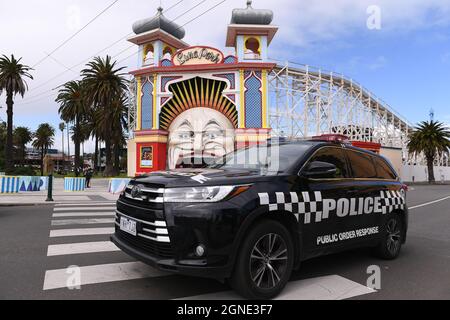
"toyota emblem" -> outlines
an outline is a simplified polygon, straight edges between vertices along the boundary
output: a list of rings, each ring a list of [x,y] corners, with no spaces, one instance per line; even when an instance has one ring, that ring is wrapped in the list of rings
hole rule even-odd
[[[141,189],[139,185],[138,187],[137,185],[133,187],[131,191],[131,195],[133,198],[137,198],[140,197],[141,193]]]

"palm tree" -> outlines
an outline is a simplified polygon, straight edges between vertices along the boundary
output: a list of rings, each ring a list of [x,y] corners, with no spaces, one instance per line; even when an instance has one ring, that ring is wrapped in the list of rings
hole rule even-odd
[[[62,139],[62,151],[64,157],[64,132],[66,128],[66,126],[65,122],[61,122],[59,125],[59,130],[61,131]]]
[[[60,104],[59,112],[61,117],[64,121],[69,122],[74,124],[73,128],[79,129],[89,108],[86,99],[86,91],[83,82],[79,81],[70,81],[63,85],[55,101]],[[75,173],[77,177],[79,174],[79,169],[81,165],[80,152],[80,146],[82,141],[80,139],[81,135],[77,133],[72,136],[75,140],[73,140],[75,145]]]
[[[25,161],[26,150],[26,145],[32,141],[33,137],[33,135],[29,128],[23,127],[18,127],[16,128],[15,128],[13,136],[14,136],[15,144],[18,148],[20,161],[21,165],[24,165]]]
[[[97,111],[95,108],[91,108],[86,116],[87,116],[87,120],[86,127],[87,125],[87,130],[89,133],[89,137],[87,138],[91,137],[94,139],[95,143],[94,160],[93,158],[94,166],[94,172],[97,172],[98,165],[99,147],[99,143],[102,137],[102,133],[99,126],[98,122],[103,118],[102,114],[99,114],[98,117],[96,115]]]
[[[450,143],[450,131],[442,123],[434,121],[429,122],[421,122],[410,136],[410,141],[408,145],[409,152],[413,154],[418,154],[423,153],[427,162],[429,181],[429,183],[435,183],[434,170],[434,162],[437,157],[445,153],[449,153]]]
[[[111,137],[113,148],[113,174],[116,175],[120,173],[120,154],[122,147],[126,144],[125,137],[125,132],[127,129],[128,109],[127,104],[128,101],[125,93],[122,93],[120,97],[112,102],[111,107],[111,116],[109,120],[108,118],[110,130],[112,132]],[[102,116],[102,112],[97,112],[96,117],[98,126],[102,128],[108,125],[106,118]]]
[[[80,125],[76,126],[73,126],[72,129],[73,136],[72,137],[73,140],[77,140],[79,141],[81,146],[82,146],[80,159],[81,157],[81,163],[84,163],[84,154],[85,156],[84,143],[88,140],[89,140],[91,134],[89,124],[87,120],[83,119],[84,120],[78,124]]]
[[[86,89],[89,100],[92,104],[102,115],[104,120],[99,127],[105,142],[106,156],[106,166],[104,176],[113,176],[114,170],[112,160],[112,133],[111,126],[113,118],[113,111],[111,107],[114,101],[119,98],[126,89],[126,81],[123,74],[119,73],[125,68],[116,68],[116,62],[111,62],[111,57],[108,56],[104,59],[97,57],[94,60],[87,64],[87,68],[81,71],[83,80],[86,84]]]
[[[64,170],[65,165],[65,152],[64,147],[65,149],[64,142],[64,132],[66,128],[66,126],[65,122],[61,122],[59,125],[59,130],[61,131],[62,141],[61,143],[62,147],[62,160],[63,172],[65,169]]]
[[[21,59],[16,60],[13,54],[10,58],[4,55],[0,59],[0,95],[4,89],[6,93],[7,115],[7,138],[5,152],[5,168],[8,173],[13,169],[13,157],[11,156],[13,152],[13,114],[14,96],[19,94],[23,97],[28,88],[25,78],[34,79],[29,72],[33,69],[20,63]]]
[[[47,153],[49,148],[54,144],[55,129],[48,123],[44,123],[39,126],[35,133],[35,138],[33,142],[33,147],[41,151],[41,175],[44,176],[44,157]]]
[[[72,141],[74,141],[75,145],[75,167],[76,165],[75,172],[76,176],[79,176],[82,172],[83,163],[81,155],[81,145],[84,140],[84,132],[83,125],[80,121],[79,123],[75,123],[70,129],[70,132]]]
[[[120,156],[122,148],[126,145],[126,139],[125,139],[128,129],[128,99],[125,93],[114,106],[114,131],[113,129],[114,135],[113,137],[114,141],[114,166],[117,174],[120,174]]]

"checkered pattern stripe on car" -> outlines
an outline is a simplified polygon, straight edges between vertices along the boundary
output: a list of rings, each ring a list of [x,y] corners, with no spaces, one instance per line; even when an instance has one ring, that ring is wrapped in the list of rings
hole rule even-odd
[[[323,210],[323,200],[322,193],[317,191],[312,193],[308,192],[303,192],[299,194],[294,192],[286,193],[282,192],[270,193],[259,193],[260,204],[268,206],[270,212],[285,211],[293,213],[298,221],[300,221],[300,215],[304,215],[304,223],[308,224],[312,222],[312,216],[314,216],[316,222],[321,222],[323,218],[322,216]],[[381,191],[380,196],[381,209],[383,214],[387,214],[399,209],[404,210],[405,206],[405,197],[398,191]]]
[[[264,193],[259,193],[260,201],[260,205],[269,205],[269,211],[287,211],[293,213],[299,222],[299,215],[304,215],[304,223],[307,224],[311,223],[311,216],[314,212],[316,216],[316,222],[322,216],[322,211],[323,205],[321,192],[317,192],[311,193],[307,192],[303,192],[299,194],[294,192],[287,193],[279,192],[274,194]]]
[[[391,213],[392,211],[400,209],[403,210],[405,206],[405,199],[403,195],[402,195],[400,191],[394,191],[381,191],[381,198],[383,202],[383,208],[382,206],[383,214]]]

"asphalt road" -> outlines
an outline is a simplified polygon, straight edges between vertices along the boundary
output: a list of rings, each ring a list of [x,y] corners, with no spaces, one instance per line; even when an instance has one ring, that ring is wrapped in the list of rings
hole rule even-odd
[[[194,297],[214,298],[215,294],[225,292],[221,297],[233,297],[228,286],[215,281],[159,273],[148,267],[140,264],[120,251],[115,251],[109,244],[109,230],[114,226],[108,221],[113,203],[100,203],[87,207],[65,206],[0,207],[0,299],[172,299]],[[381,288],[372,293],[352,291],[352,299],[450,299],[450,198],[423,206],[420,205],[450,196],[450,186],[417,186],[408,192],[408,204],[411,209],[408,242],[403,248],[401,256],[395,261],[382,261],[373,257],[368,250],[362,249],[314,259],[303,263],[302,268],[292,276],[290,287],[290,298],[305,299],[305,285],[312,292],[317,291],[316,299],[337,298],[326,292],[319,292],[317,288],[326,286],[339,288],[354,284],[352,289],[365,288],[368,277],[367,268],[374,265],[379,266],[381,273]],[[82,274],[86,275],[81,290],[70,290],[65,287],[67,278],[66,268],[73,265],[82,267]],[[88,228],[93,234],[85,234]]]

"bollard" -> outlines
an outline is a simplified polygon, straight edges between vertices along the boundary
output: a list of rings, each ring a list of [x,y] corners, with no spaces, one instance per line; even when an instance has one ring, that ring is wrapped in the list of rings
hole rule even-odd
[[[46,202],[52,202],[54,201],[52,197],[53,181],[53,175],[49,175],[48,188],[48,192]]]

